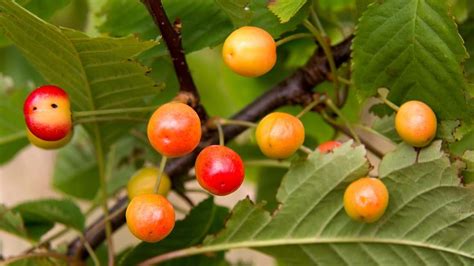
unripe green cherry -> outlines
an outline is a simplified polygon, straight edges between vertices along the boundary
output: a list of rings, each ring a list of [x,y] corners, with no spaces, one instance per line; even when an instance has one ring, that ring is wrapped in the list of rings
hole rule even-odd
[[[154,193],[154,188],[159,173],[159,169],[155,167],[144,167],[134,173],[134,174],[128,182],[127,187],[127,191],[129,199],[133,199],[135,197],[139,195],[146,194],[150,194]],[[157,193],[166,197],[171,188],[171,183],[170,178],[164,172],[161,177],[160,185]]]

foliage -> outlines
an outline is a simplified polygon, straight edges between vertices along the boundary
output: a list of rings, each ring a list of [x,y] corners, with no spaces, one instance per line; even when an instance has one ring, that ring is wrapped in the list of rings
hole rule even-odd
[[[344,99],[339,107],[330,108],[327,101],[318,105],[315,112],[306,114],[301,118],[306,130],[305,144],[311,151],[300,152],[285,161],[268,161],[257,148],[254,128],[227,140],[229,147],[238,152],[246,163],[246,183],[255,190],[251,197],[234,200],[229,209],[218,205],[211,196],[188,210],[185,218],[177,222],[173,232],[159,244],[140,243],[122,251],[115,250],[117,265],[134,265],[148,259],[167,259],[164,265],[226,265],[236,263],[225,257],[226,251],[237,248],[250,248],[272,256],[279,265],[325,265],[344,264],[383,265],[396,263],[410,265],[474,265],[474,140],[474,85],[474,6],[471,1],[405,0],[297,0],[208,0],[186,1],[162,0],[163,6],[170,21],[182,36],[183,51],[203,107],[209,116],[227,117],[250,110],[260,118],[274,109],[297,115],[302,105],[309,104],[304,96],[286,99],[283,105],[273,104],[271,110],[253,109],[263,93],[281,88],[279,98],[299,84],[314,84],[308,93],[335,100],[336,90]],[[152,110],[173,98],[182,87],[180,72],[174,69],[165,40],[142,1],[122,0],[88,1],[84,0],[0,0],[0,164],[9,163],[28,143],[22,110],[24,100],[32,88],[45,84],[54,84],[66,89],[71,100],[75,126],[73,141],[58,151],[51,183],[61,197],[53,199],[34,199],[11,206],[0,205],[0,230],[23,239],[33,245],[46,240],[46,235],[57,224],[76,235],[94,233],[91,244],[105,256],[106,248],[101,238],[105,233],[98,228],[109,221],[99,220],[97,228],[89,227],[95,220],[77,206],[84,204],[91,210],[108,199],[112,202],[124,195],[122,191],[133,172],[145,165],[156,164],[162,159],[149,145],[146,135],[146,122]],[[267,75],[252,79],[241,77],[230,71],[222,61],[220,46],[233,29],[247,25],[262,27],[279,42],[277,65]],[[394,128],[394,112],[374,98],[381,87],[388,88],[388,100],[398,105],[415,98],[432,106],[439,120],[436,141],[419,151],[403,143]],[[370,225],[353,221],[344,213],[342,195],[349,182],[370,174],[380,177],[390,192],[389,207],[380,220]],[[180,173],[171,175],[175,192],[190,195],[186,181],[194,178],[191,163],[184,163],[171,170]],[[314,151],[317,144],[330,139],[343,139],[340,129],[350,137],[352,128],[361,138],[363,146],[351,140],[326,155]],[[62,263],[56,258],[41,257],[26,259],[19,258],[13,265],[56,265]],[[322,49],[353,37],[350,55],[332,47],[332,54],[325,54]],[[394,151],[385,154],[372,145],[381,136],[397,145]],[[333,74],[326,62],[312,61],[314,53],[323,59],[334,57],[339,69]],[[64,246],[49,245],[47,240],[36,252],[45,250],[66,254]],[[381,163],[375,166],[368,152],[380,157]],[[204,138],[217,133],[205,125]],[[309,36],[308,24],[313,26],[318,36]],[[112,218],[118,225],[124,209]],[[367,124],[367,108],[375,115]],[[74,30],[59,25],[74,25]]]

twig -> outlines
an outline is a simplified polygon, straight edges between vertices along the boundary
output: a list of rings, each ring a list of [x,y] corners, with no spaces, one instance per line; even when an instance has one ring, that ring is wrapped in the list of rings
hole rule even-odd
[[[34,258],[46,258],[48,257],[62,260],[69,263],[72,261],[69,257],[59,253],[53,252],[45,252],[41,253],[31,253],[25,254],[18,256],[9,258],[3,261],[0,261],[1,265],[8,265],[14,262],[27,259]]]
[[[173,26],[170,22],[163,7],[161,0],[142,0],[143,3],[147,8],[155,23],[159,29],[167,46],[168,50],[170,54],[179,83],[181,92],[189,92],[194,98],[191,102],[191,106],[196,107],[199,103],[199,94],[189,70],[182,45],[182,41],[180,31],[181,26],[179,22]]]

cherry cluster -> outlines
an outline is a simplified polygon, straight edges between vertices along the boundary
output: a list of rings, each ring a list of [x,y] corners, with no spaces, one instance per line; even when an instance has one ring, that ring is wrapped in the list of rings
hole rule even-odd
[[[174,158],[184,156],[192,152],[200,143],[202,131],[200,118],[194,109],[183,103],[173,100],[157,108],[149,119],[147,127],[147,136],[152,147],[163,156],[160,168],[146,167],[139,170],[128,182],[127,190],[130,201],[126,211],[127,224],[131,232],[138,238],[147,242],[157,242],[169,235],[175,224],[175,214],[173,205],[165,198],[171,187],[170,178],[163,172],[167,158]],[[31,143],[45,149],[55,149],[66,145],[71,139],[73,128],[69,97],[65,91],[55,86],[48,85],[37,88],[29,95],[24,104],[24,112],[27,129],[27,135]],[[228,36],[223,47],[222,54],[224,62],[234,71],[242,76],[255,77],[265,74],[272,69],[276,61],[276,43],[270,34],[260,28],[247,26],[238,29]],[[237,190],[243,184],[245,173],[244,164],[239,154],[224,145],[222,140],[220,145],[212,145],[204,148],[199,154],[195,162],[195,171],[196,179],[203,189],[214,195],[225,196]],[[302,147],[305,137],[305,129],[299,117],[283,112],[274,112],[265,116],[258,124],[255,131],[257,144],[263,154],[271,159],[287,159]],[[345,191],[343,201],[346,212],[353,219],[365,222],[376,222],[384,213],[388,204],[388,190],[379,178],[363,177],[350,184]],[[435,136],[437,123],[435,114],[430,107],[420,101],[410,101],[397,108],[395,127],[402,140],[415,147],[423,147],[429,144]],[[317,149],[322,154],[331,152],[342,144],[336,141],[322,143]]]

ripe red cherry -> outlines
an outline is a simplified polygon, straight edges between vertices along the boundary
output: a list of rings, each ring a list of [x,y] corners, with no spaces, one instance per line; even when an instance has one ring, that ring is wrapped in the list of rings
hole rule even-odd
[[[326,153],[330,152],[334,149],[342,145],[341,144],[339,141],[335,141],[331,140],[320,144],[317,149],[320,153]]]
[[[201,124],[199,116],[192,108],[185,104],[177,102],[170,102],[159,107],[153,114],[149,120],[147,128],[147,135],[150,142],[154,149],[163,155],[171,158],[175,157],[179,157],[187,154],[194,150],[199,143],[201,136]]]
[[[243,163],[239,155],[231,149],[227,147],[219,145],[211,145],[202,150],[198,156],[195,163],[196,178],[201,186],[208,191],[213,194],[221,196],[227,195],[233,192],[239,188],[243,181],[245,173]]]
[[[50,85],[46,85],[38,88],[31,92],[25,101],[23,110],[26,124],[31,133],[42,140],[51,141],[57,141],[65,138],[71,131],[72,127],[72,123],[70,107],[70,103],[68,95],[65,91],[58,87]]]

